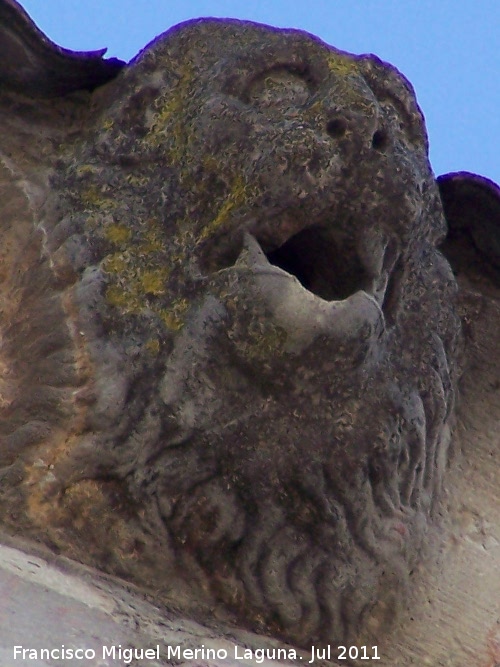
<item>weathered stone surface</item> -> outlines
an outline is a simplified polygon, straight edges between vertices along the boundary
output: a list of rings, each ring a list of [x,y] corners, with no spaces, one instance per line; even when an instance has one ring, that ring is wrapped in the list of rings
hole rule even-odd
[[[6,667],[14,664],[18,667],[45,667],[81,665],[88,667],[158,667],[177,665],[209,665],[213,667],[247,667],[257,665],[264,667],[285,667],[312,659],[305,650],[301,655],[295,648],[271,639],[240,630],[236,631],[213,624],[209,627],[198,624],[149,599],[138,589],[64,558],[45,553],[43,549],[33,554],[33,546],[2,535],[0,549],[0,588],[2,592],[0,615],[0,664]],[[29,553],[23,552],[22,547],[30,549]],[[22,548],[13,548],[13,543]]]
[[[73,52],[55,45],[35,26],[29,17],[15,0],[3,0],[0,4],[0,59],[2,63],[0,74],[0,83],[2,87],[43,97],[51,97],[77,90],[91,90],[116,76],[124,63],[116,58],[103,60],[106,49],[96,52]]]
[[[455,397],[462,359],[460,289],[439,245],[460,265],[462,240],[447,239],[441,196],[428,162],[425,127],[410,84],[395,69],[372,56],[355,57],[339,51],[302,32],[276,30],[246,22],[203,20],[180,25],[156,40],[114,78],[91,93],[88,79],[65,66],[67,88],[32,86],[12,67],[0,92],[2,237],[1,507],[4,524],[74,558],[141,584],[195,616],[209,613],[300,645],[377,640],[390,625],[437,514],[455,419]],[[499,256],[487,236],[498,232],[498,191],[483,181],[476,187],[490,189],[487,220],[460,219],[451,229],[478,229],[466,236],[465,246],[488,256],[493,291]],[[440,183],[447,213],[461,189],[452,178]],[[45,43],[34,70],[50,64],[51,48]],[[4,0],[0,11],[16,7]]]

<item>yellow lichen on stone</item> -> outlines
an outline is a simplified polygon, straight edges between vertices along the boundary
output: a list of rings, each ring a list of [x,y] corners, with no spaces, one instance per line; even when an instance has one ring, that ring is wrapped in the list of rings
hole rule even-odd
[[[177,151],[186,143],[186,136],[184,119],[193,77],[193,71],[191,63],[187,63],[183,68],[181,75],[176,87],[168,92],[168,98],[159,98],[156,103],[156,109],[153,116],[149,132],[145,139],[145,143],[151,146],[156,147],[174,139],[175,150],[170,149],[178,159]]]
[[[89,175],[93,175],[99,172],[99,168],[94,165],[90,164],[82,164],[84,165],[79,165],[76,169],[76,173],[78,176]]]
[[[105,235],[108,240],[113,243],[119,245],[130,241],[132,234],[130,228],[124,225],[114,224],[107,227],[105,231]]]
[[[220,171],[220,163],[214,155],[203,156],[202,163],[203,167],[206,172],[217,173]]]
[[[161,319],[167,328],[172,331],[178,331],[182,328],[184,324],[183,320],[174,314],[166,310],[162,310],[160,314]]]
[[[169,270],[165,267],[154,270],[144,270],[143,272],[139,272],[139,276],[138,276],[143,293],[157,296],[165,293],[165,283],[169,274]]]
[[[86,209],[91,208],[98,208],[102,210],[111,210],[117,207],[116,201],[112,198],[107,196],[95,185],[91,185],[81,193],[81,199],[82,203]]]
[[[240,355],[249,361],[267,361],[287,354],[288,333],[283,327],[273,322],[271,318],[258,315],[241,300],[233,285],[229,291],[223,290],[218,291],[218,296],[223,302],[230,316],[231,324],[225,329],[225,334],[232,344],[238,351]],[[247,312],[248,318],[243,322],[240,317],[243,312]]]
[[[340,108],[344,108],[347,106],[352,110],[359,111],[364,114],[373,114],[373,99],[366,95],[366,84],[360,83],[363,81],[357,61],[355,59],[344,54],[330,53],[327,59],[329,69],[335,79],[336,97]]]
[[[330,53],[327,58],[328,67],[332,73],[341,76],[346,76],[356,74],[358,73],[358,66],[356,60],[353,58],[343,54],[334,53]]]
[[[113,126],[113,121],[111,118],[107,118],[103,123],[102,126],[102,130],[105,131],[109,131]]]
[[[159,252],[163,250],[164,246],[164,238],[160,231],[155,226],[151,226],[143,235],[143,241],[141,245],[141,252],[148,254],[155,252]]]
[[[145,347],[147,351],[154,355],[158,354],[160,350],[160,341],[157,339],[150,339],[146,342]]]
[[[125,177],[126,182],[133,187],[143,187],[148,184],[149,180],[146,176],[139,176],[135,174],[127,174]]]
[[[107,256],[103,263],[103,268],[107,273],[118,274],[122,275],[127,271],[130,264],[130,256],[126,253],[115,253]]]
[[[106,294],[106,298],[109,304],[113,306],[121,309],[127,312],[135,312],[133,309],[136,304],[132,304],[128,293],[124,289],[117,285],[110,285],[107,289]]]
[[[287,332],[281,327],[271,322],[267,322],[256,320],[250,323],[245,333],[245,337],[237,336],[234,339],[236,347],[239,351],[246,359],[256,361],[264,361],[284,355],[287,338]]]
[[[216,215],[204,228],[198,240],[203,241],[209,238],[214,234],[230,220],[231,214],[234,210],[239,208],[243,204],[247,198],[247,184],[240,174],[234,180],[229,194],[220,207]]]
[[[163,266],[150,266],[141,253],[139,246],[136,252],[129,250],[107,256],[102,265],[103,270],[112,276],[114,282],[108,286],[106,296],[109,303],[129,313],[139,313],[146,305],[144,299],[148,296],[159,296],[164,294],[166,290],[165,285],[170,273],[169,267]]]
[[[166,264],[166,259],[164,251],[165,241],[161,228],[157,220],[150,219],[143,223],[143,228],[135,231],[125,225],[115,224],[109,225],[105,231],[105,237],[116,247],[116,251],[107,255],[102,263],[102,269],[111,277],[106,293],[107,302],[127,313],[138,314],[146,307],[155,309],[155,304],[147,302],[147,297],[157,297],[166,294],[166,283],[170,274],[170,268]]]
[[[184,316],[189,306],[187,299],[182,298],[173,302],[169,309],[162,309],[160,316],[162,320],[168,329],[174,331],[179,331],[184,325]]]

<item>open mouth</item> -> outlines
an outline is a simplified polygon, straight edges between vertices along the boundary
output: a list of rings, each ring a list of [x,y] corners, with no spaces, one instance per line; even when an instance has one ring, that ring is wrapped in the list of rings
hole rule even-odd
[[[328,230],[318,225],[304,229],[293,236],[276,249],[265,253],[269,262],[296,277],[307,290],[327,301],[336,301],[343,300],[360,290],[369,291],[372,280],[366,268],[360,260],[354,244],[347,241],[339,242]]]
[[[403,269],[397,241],[376,230],[368,229],[358,238],[331,225],[314,224],[297,231],[293,230],[288,234],[278,227],[272,229],[256,225],[237,237],[227,237],[216,244],[217,259],[212,255],[211,268],[217,271],[234,267],[256,274],[267,274],[300,284],[312,299],[331,305],[344,303],[346,307],[353,296],[363,294],[375,302],[386,324],[393,324],[398,306]]]

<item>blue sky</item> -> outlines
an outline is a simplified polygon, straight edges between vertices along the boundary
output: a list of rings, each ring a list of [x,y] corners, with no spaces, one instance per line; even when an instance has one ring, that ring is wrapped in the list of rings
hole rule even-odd
[[[437,175],[451,171],[465,170],[475,172],[500,182],[500,0],[312,0],[297,2],[290,0],[148,0],[144,3],[126,0],[21,0],[21,4],[45,33],[61,46],[77,50],[91,50],[108,46],[108,55],[128,60],[157,35],[180,21],[201,16],[235,17],[254,20],[281,27],[301,28],[317,35],[334,46],[355,53],[374,53],[398,67],[414,85],[419,103],[426,117],[431,147],[431,162]]]

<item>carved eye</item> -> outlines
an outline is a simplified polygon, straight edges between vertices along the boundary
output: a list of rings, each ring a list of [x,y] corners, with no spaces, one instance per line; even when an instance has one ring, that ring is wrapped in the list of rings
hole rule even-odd
[[[310,91],[308,79],[306,73],[298,70],[280,66],[266,71],[261,74],[252,81],[245,94],[246,101],[264,108],[271,107],[281,107],[300,106],[306,103],[310,95]]]

